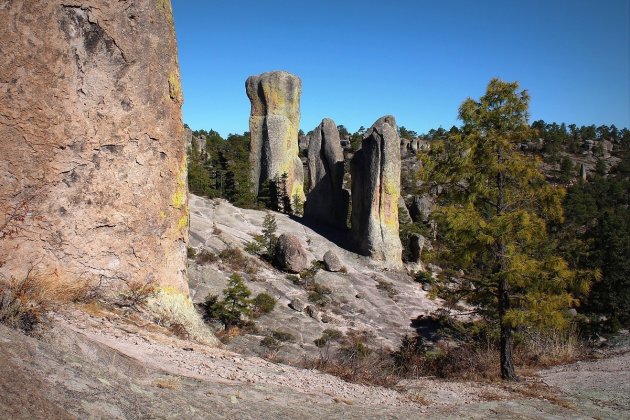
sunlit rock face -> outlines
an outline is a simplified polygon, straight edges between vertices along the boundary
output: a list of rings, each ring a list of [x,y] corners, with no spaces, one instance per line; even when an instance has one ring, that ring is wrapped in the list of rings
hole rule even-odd
[[[309,137],[308,146],[308,159],[309,189],[304,210],[304,215],[307,219],[334,226],[345,228],[348,210],[349,197],[347,191],[343,189],[344,167],[344,158],[337,126],[333,120],[325,118]]]
[[[104,284],[121,285],[127,282],[153,281],[172,290],[187,293],[186,252],[188,222],[185,149],[181,111],[182,97],[172,10],[169,0],[101,1],[13,0],[0,2],[0,65],[3,71],[0,86],[0,254],[2,275],[19,278],[32,266],[51,275],[72,279],[94,280]]]
[[[360,150],[356,152],[351,162],[352,192],[352,239],[358,252],[378,260],[384,261],[395,267],[402,266],[402,245],[399,237],[398,200],[400,196],[400,185],[401,167],[400,144],[396,122],[393,116],[383,116],[364,135]]]
[[[286,194],[292,200],[296,198],[304,203],[303,166],[299,156],[298,137],[300,114],[301,80],[296,76],[285,71],[274,71],[255,76],[250,76],[246,82],[246,92],[251,102],[250,127],[251,138],[250,149],[250,160],[252,168],[252,180],[254,191],[257,195],[261,185],[285,174],[287,175]]]

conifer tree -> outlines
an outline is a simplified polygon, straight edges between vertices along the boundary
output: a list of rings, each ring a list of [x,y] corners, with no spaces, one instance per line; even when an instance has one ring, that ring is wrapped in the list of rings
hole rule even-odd
[[[219,319],[223,323],[226,330],[235,325],[239,325],[243,316],[247,316],[251,314],[249,297],[252,293],[245,285],[242,277],[235,273],[230,276],[226,289],[223,290],[224,299],[218,302],[214,303],[210,309],[213,318]]]
[[[459,117],[464,123],[461,132],[453,132],[443,141],[436,142],[429,154],[423,156],[424,168],[421,175],[435,191],[439,191],[437,216],[440,247],[437,257],[445,267],[464,271],[463,279],[456,286],[443,284],[438,289],[445,293],[455,294],[477,308],[479,314],[498,323],[500,331],[500,364],[502,379],[513,380],[517,378],[512,357],[513,333],[516,327],[559,328],[566,323],[566,309],[577,303],[569,291],[573,287],[586,291],[586,283],[576,284],[575,276],[563,259],[558,256],[548,239],[547,224],[550,220],[561,220],[564,190],[547,184],[539,167],[540,161],[519,151],[518,144],[531,136],[528,121],[529,96],[526,91],[518,92],[519,84],[492,79],[479,101],[468,98],[459,108]]]

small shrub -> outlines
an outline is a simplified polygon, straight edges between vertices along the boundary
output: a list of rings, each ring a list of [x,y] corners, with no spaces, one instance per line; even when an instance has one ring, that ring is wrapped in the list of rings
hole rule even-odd
[[[329,303],[330,299],[328,295],[332,294],[332,290],[327,287],[317,283],[314,283],[310,290],[308,294],[308,298],[309,302],[316,304],[319,306],[326,306],[327,303]]]
[[[227,248],[219,253],[219,258],[221,259],[222,263],[232,270],[237,271],[242,271],[248,274],[254,274],[257,268],[255,263],[252,258],[249,258],[241,249],[237,248]]]
[[[246,252],[252,255],[258,255],[263,252],[264,246],[264,239],[262,235],[257,235],[253,238],[254,240],[247,243],[244,248]]]
[[[210,320],[215,319],[223,323],[225,330],[229,329],[233,326],[243,326],[243,316],[249,316],[251,313],[249,298],[251,292],[245,285],[241,276],[235,273],[230,278],[226,289],[223,290],[224,299],[219,301],[217,295],[208,295],[205,300],[204,304],[201,305],[205,318]]]
[[[51,273],[37,273],[31,268],[23,279],[11,279],[0,281],[0,322],[14,328],[27,332],[32,332],[35,327],[42,319],[47,312],[60,305],[71,303],[86,302],[93,300],[97,296],[98,288],[92,286],[86,281],[76,281],[72,282],[62,279]]]
[[[388,297],[392,298],[396,296],[398,294],[398,290],[395,287],[393,283],[382,280],[378,280],[376,288],[387,293]]]
[[[433,278],[430,272],[426,271],[421,271],[416,274],[416,275],[414,279],[416,282],[424,284],[427,283],[432,283],[433,279]]]
[[[334,329],[325,329],[323,332],[321,337],[314,340],[315,345],[320,348],[325,346],[329,343],[338,341],[343,338],[343,334],[341,331]]]
[[[260,346],[264,347],[272,351],[276,351],[280,349],[282,347],[282,343],[276,339],[270,336],[263,338],[260,343]]]
[[[251,302],[252,308],[252,312],[255,318],[264,314],[269,313],[273,311],[277,302],[275,298],[270,295],[266,293],[259,293]]]
[[[196,263],[200,265],[204,265],[218,261],[218,258],[216,254],[208,250],[204,249],[201,252],[197,253],[196,257],[195,258]]]
[[[295,337],[290,333],[278,330],[271,332],[271,337],[281,342],[293,342],[295,341]]]
[[[291,281],[294,284],[299,286],[303,284],[303,281],[299,276],[290,274],[286,276],[286,279]]]
[[[195,258],[196,254],[196,252],[195,248],[188,246],[187,249],[187,257],[188,259],[192,259]]]
[[[145,306],[147,302],[150,298],[154,297],[157,292],[157,289],[154,281],[143,282],[137,281],[135,282],[130,282],[126,284],[128,290],[120,292],[118,298],[114,303],[118,306],[131,309],[136,311]]]

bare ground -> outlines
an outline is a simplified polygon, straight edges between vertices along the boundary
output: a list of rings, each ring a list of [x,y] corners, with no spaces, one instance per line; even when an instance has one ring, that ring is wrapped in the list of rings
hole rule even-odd
[[[402,383],[395,389],[349,384],[333,376],[277,364],[255,357],[247,356],[178,339],[152,324],[143,325],[112,313],[91,316],[78,310],[56,315],[39,340],[0,326],[0,418],[321,418],[630,418],[630,355],[626,346],[599,360],[578,363],[540,372],[539,376],[517,384],[459,382],[430,379]]]

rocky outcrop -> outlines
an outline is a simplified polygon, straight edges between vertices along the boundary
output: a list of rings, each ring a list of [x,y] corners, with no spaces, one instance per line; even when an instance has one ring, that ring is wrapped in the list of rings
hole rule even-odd
[[[251,102],[250,127],[251,138],[250,147],[250,160],[252,168],[252,180],[254,191],[257,195],[261,184],[287,173],[286,194],[292,199],[297,196],[303,203],[305,198],[303,187],[303,166],[299,158],[298,135],[300,112],[301,80],[296,76],[284,71],[276,71],[249,77],[246,82],[246,92]]]
[[[302,246],[298,237],[292,234],[284,233],[278,238],[274,255],[275,261],[279,268],[289,272],[298,273],[302,272],[306,268],[307,262],[306,252]]]
[[[421,254],[426,240],[424,236],[415,233],[410,235],[409,240],[409,248],[411,253],[411,257],[410,262],[415,263],[421,263]]]
[[[430,216],[434,208],[435,203],[432,197],[428,195],[423,195],[421,196],[414,196],[410,205],[409,210],[410,215],[414,222],[425,222],[429,221]]]
[[[0,249],[2,276],[21,278],[32,265],[39,271],[71,281],[83,279],[97,281],[103,285],[150,281],[187,294],[186,255],[188,221],[185,148],[181,111],[182,97],[171,1],[137,0],[132,2],[16,0],[0,4],[0,65],[3,77],[0,83]]]
[[[344,167],[344,158],[337,127],[333,120],[325,118],[310,136],[308,150],[308,170],[310,183],[304,210],[305,218],[316,221],[345,228],[348,211],[349,197],[347,191],[343,190]]]
[[[396,123],[393,116],[385,116],[376,121],[364,136],[360,150],[356,152],[351,162],[352,192],[352,239],[358,252],[394,266],[402,266],[402,246],[399,236],[398,201],[400,194],[400,182],[401,168],[400,145]]]

